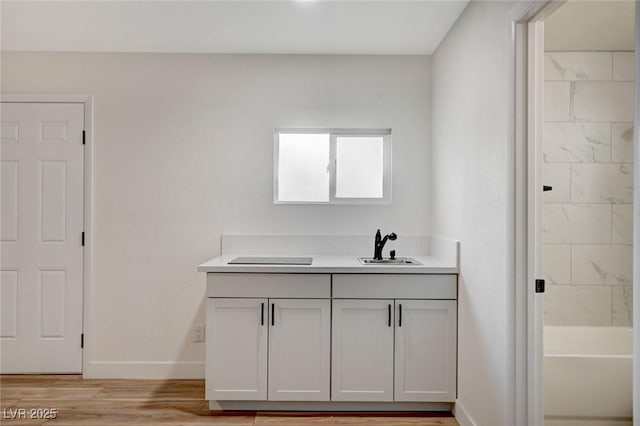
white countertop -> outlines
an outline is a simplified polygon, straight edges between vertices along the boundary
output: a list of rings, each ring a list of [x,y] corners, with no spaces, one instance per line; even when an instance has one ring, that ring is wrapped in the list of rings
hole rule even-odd
[[[247,255],[244,253],[220,255],[207,261],[198,266],[198,272],[251,273],[360,273],[364,274],[373,273],[400,274],[455,274],[459,272],[457,262],[439,257],[431,256],[409,256],[422,264],[414,265],[362,264],[355,255],[304,255],[313,259],[311,265],[280,265],[258,264],[228,264],[228,262],[238,257]]]

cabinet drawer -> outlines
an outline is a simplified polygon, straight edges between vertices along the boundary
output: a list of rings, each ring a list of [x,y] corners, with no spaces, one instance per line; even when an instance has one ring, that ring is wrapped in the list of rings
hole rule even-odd
[[[330,298],[331,288],[331,278],[329,274],[260,274],[238,273],[207,273],[207,297],[262,298]]]
[[[385,299],[457,299],[457,275],[411,274],[333,274],[333,298]]]

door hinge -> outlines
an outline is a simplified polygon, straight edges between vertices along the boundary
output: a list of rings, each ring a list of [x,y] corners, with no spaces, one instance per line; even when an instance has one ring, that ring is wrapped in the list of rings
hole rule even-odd
[[[82,132],[82,144],[85,145],[86,143],[86,132],[84,129]]]
[[[85,232],[83,231],[81,235],[81,245],[84,246],[85,246]]]
[[[545,280],[543,279],[536,279],[535,282],[535,292],[538,293],[544,293],[545,291]]]
[[[84,333],[82,333],[81,336],[81,348],[84,348]]]

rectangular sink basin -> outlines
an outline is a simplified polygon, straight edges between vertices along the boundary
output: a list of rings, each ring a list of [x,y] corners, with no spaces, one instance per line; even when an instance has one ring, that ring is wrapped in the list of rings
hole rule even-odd
[[[253,264],[262,265],[312,265],[312,257],[286,257],[282,256],[270,257],[263,257],[238,257],[228,262],[228,264],[245,264],[249,265]]]
[[[369,264],[392,265],[422,265],[421,263],[412,258],[408,257],[399,257],[392,259],[388,258],[384,258],[380,260],[369,257],[360,257],[358,258],[361,263],[369,265]]]

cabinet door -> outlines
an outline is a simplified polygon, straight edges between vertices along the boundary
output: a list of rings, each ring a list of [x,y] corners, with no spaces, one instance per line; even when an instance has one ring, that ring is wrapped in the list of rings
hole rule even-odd
[[[319,299],[269,299],[269,369],[268,400],[289,401],[328,401],[330,388],[330,301]]]
[[[267,299],[225,299],[209,298],[207,303],[206,350],[206,400],[267,400],[267,339],[268,335],[267,316]]]
[[[393,401],[393,349],[394,329],[391,313],[393,306],[393,300],[334,300],[332,316],[332,401]]]
[[[456,395],[456,302],[447,300],[396,300],[395,380],[395,401],[455,401]]]

